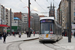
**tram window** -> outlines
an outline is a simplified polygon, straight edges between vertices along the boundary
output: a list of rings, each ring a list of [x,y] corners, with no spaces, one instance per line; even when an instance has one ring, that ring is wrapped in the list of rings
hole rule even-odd
[[[53,31],[53,24],[51,24],[50,27],[50,31]]]
[[[45,31],[45,34],[48,34],[49,32],[50,31]]]
[[[53,23],[43,22],[45,23],[41,23],[41,34],[49,34],[53,32],[54,31],[53,28]]]

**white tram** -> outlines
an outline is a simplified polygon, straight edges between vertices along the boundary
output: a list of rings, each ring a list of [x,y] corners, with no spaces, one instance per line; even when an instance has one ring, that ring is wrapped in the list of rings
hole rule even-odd
[[[41,17],[40,20],[40,31],[39,38],[39,42],[46,41],[56,41],[61,39],[62,37],[62,29],[60,28],[62,28],[59,24],[55,22],[54,17]]]

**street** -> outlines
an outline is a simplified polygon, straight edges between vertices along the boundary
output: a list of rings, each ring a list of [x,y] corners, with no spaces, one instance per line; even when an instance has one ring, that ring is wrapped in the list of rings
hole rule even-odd
[[[39,43],[39,40],[33,40],[33,41],[24,42],[24,43],[22,43],[20,46],[22,50],[28,49],[27,50],[74,50],[75,45],[72,45],[72,43],[71,44],[69,44],[70,46],[68,46],[68,44],[65,43],[64,44],[61,42],[63,39],[55,43],[52,43],[52,42]],[[64,41],[63,41],[64,42]],[[65,45],[64,45],[65,44]]]
[[[74,45],[69,44],[70,46],[68,46],[68,44],[65,44],[65,43],[64,44],[61,42],[64,39],[60,40],[60,41],[53,43],[52,42],[44,42],[44,43],[39,43],[39,40],[37,39],[36,40],[31,40],[31,41],[20,41],[20,42],[15,42],[11,44],[7,48],[7,50],[74,50],[74,48],[75,46]],[[64,38],[66,39],[65,37]],[[63,41],[64,42],[64,41]],[[65,45],[64,44],[65,44]]]
[[[53,49],[46,46],[42,43],[39,43],[39,40],[35,40],[31,41],[25,42],[20,45],[21,49],[23,50],[27,49],[25,50],[53,50]]]
[[[33,33],[32,36],[29,38],[26,37],[26,35],[24,34],[22,35],[22,38],[19,39],[16,34],[16,37],[13,36],[9,36],[7,37],[7,42],[6,43],[2,43],[2,40],[0,40],[0,50],[75,50],[75,44],[74,43],[75,43],[75,38],[72,36],[72,39],[71,40],[73,41],[70,43],[67,42],[68,38],[63,36],[63,38],[60,40],[56,42],[44,42],[44,43],[41,43],[39,42],[39,39],[35,39],[38,38],[39,35],[37,34],[35,36],[33,36]],[[29,40],[32,39],[32,40]],[[14,38],[15,38],[15,39]],[[10,39],[11,39],[11,40]],[[14,39],[14,40],[13,40]]]
[[[21,50],[19,46],[22,42],[23,44],[22,40],[21,42],[16,42],[9,45],[8,44],[7,50]]]
[[[0,50],[75,50],[75,0],[14,0],[16,1],[12,0],[0,0]],[[41,42],[44,41],[46,42]],[[47,42],[48,41],[50,42]]]
[[[14,49],[18,48],[18,45],[23,42],[22,41],[27,41],[27,40],[35,39],[39,37],[37,33],[35,36],[33,36],[33,33],[30,38],[27,38],[27,35],[26,34],[23,34],[21,37],[21,38],[18,37],[18,35],[15,36],[15,37],[14,36],[8,36],[6,40],[6,43],[3,43],[3,38],[0,40],[0,50],[10,50],[11,49],[13,50]],[[14,45],[15,48],[12,47]],[[9,47],[10,47],[10,48]],[[13,48],[13,49],[12,48]],[[18,50],[18,49],[17,50]]]

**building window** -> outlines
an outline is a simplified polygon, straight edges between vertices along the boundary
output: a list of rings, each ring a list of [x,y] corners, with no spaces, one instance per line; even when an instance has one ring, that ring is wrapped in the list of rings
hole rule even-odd
[[[74,9],[75,11],[75,6]]]
[[[74,15],[75,17],[75,13],[74,11]]]
[[[75,16],[74,19],[75,21]]]

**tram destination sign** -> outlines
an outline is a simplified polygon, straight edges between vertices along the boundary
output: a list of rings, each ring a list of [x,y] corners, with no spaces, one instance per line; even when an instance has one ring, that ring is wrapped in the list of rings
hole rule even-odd
[[[41,23],[49,22],[52,23],[54,22],[54,20],[48,19],[43,19],[45,20],[41,20]]]

